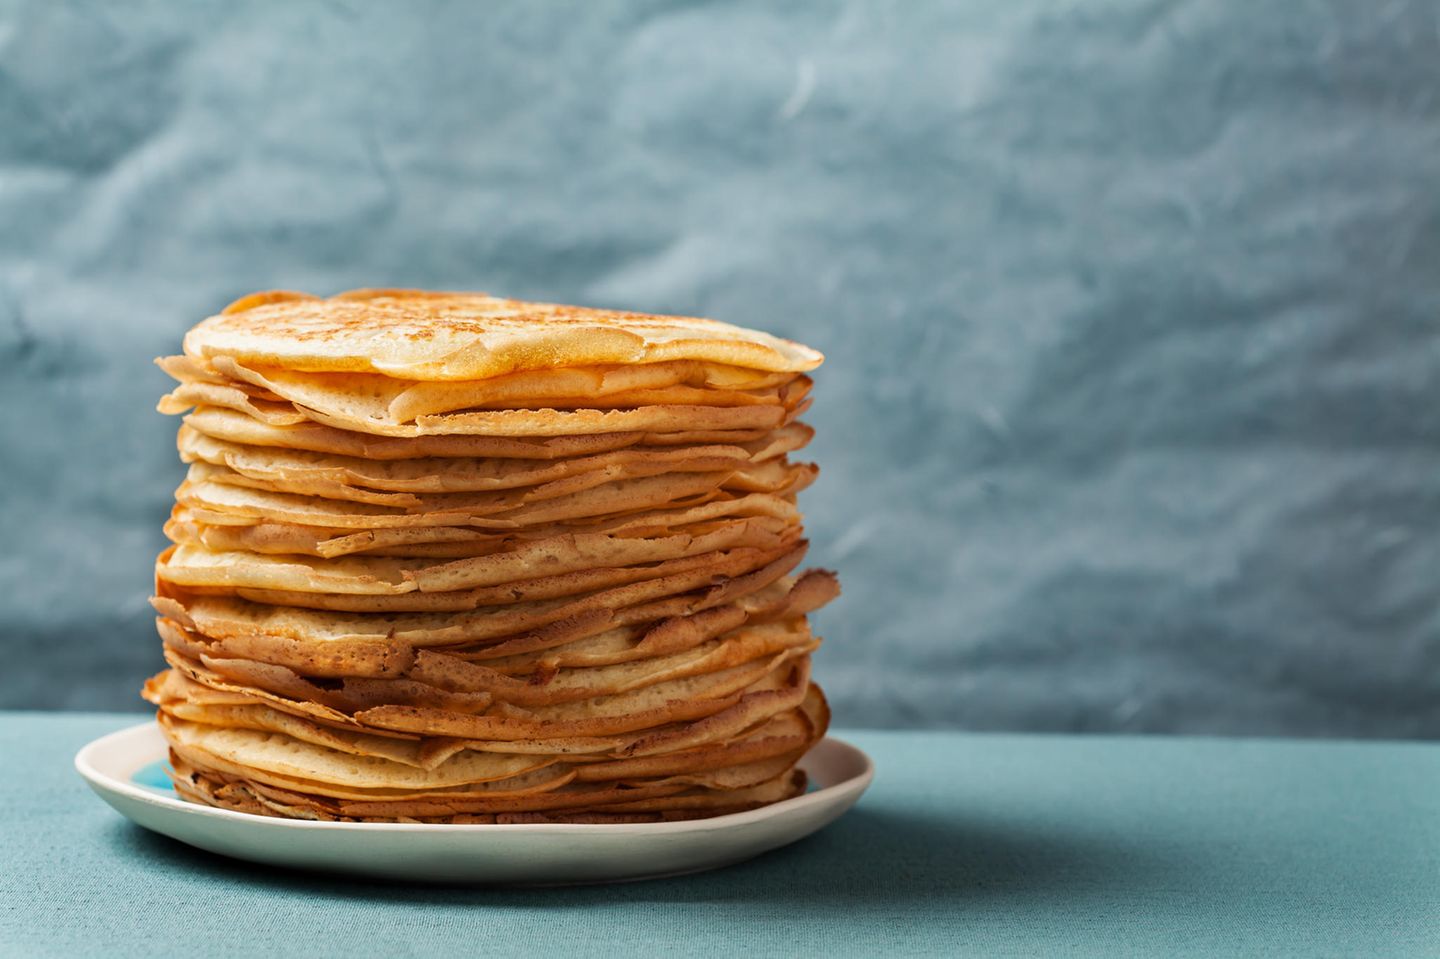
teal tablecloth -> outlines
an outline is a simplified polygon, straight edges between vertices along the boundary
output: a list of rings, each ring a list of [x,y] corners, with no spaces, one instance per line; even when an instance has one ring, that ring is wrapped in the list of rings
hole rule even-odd
[[[133,827],[93,796],[71,768],[71,756],[86,740],[138,720],[134,715],[0,713],[0,753],[8,773],[0,791],[0,954],[8,956],[441,956],[500,955],[829,956],[842,955],[1440,956],[1440,745],[1053,737],[857,731],[840,734],[870,752],[878,764],[877,781],[855,810],[824,833],[753,862],[705,875],[616,886],[523,890],[395,885],[268,871],[205,854]]]

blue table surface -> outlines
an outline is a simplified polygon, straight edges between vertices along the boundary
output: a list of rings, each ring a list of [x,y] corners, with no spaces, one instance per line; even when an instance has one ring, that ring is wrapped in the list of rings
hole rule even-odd
[[[1440,746],[1431,744],[1042,736],[880,731],[840,731],[875,758],[878,778],[856,809],[821,834],[746,864],[691,877],[606,886],[520,890],[357,881],[264,869],[203,853],[132,826],[92,795],[72,769],[72,756],[87,740],[142,719],[134,714],[0,713],[0,753],[10,774],[0,780],[0,954],[31,956],[261,955],[266,956],[554,955],[778,956],[883,955],[991,956],[1440,955]]]

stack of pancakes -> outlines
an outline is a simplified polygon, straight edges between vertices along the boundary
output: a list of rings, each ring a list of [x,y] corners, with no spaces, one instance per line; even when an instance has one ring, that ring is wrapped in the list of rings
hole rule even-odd
[[[806,788],[796,762],[826,731],[828,707],[810,677],[810,654],[818,645],[806,615],[839,593],[833,573],[799,570],[806,548],[795,495],[814,479],[816,467],[790,459],[812,436],[799,421],[820,354],[790,341],[712,321],[525,303],[479,295],[363,290],[326,299],[291,293],[254,294],[188,332],[183,355],[158,361],[180,385],[160,403],[163,413],[185,413],[177,444],[190,469],[165,532],[175,544],[158,558],[155,606],[169,668],[145,685],[169,744],[176,788],[190,800],[252,813],[326,820],[477,822],[627,822],[716,816],[792,797]]]

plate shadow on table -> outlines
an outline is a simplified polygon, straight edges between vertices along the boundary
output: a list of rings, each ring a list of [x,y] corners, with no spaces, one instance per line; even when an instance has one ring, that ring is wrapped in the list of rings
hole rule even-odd
[[[685,876],[611,884],[529,888],[395,883],[263,867],[204,852],[128,823],[115,823],[105,835],[114,852],[163,882],[165,873],[206,877],[240,887],[252,885],[309,897],[441,905],[468,904],[527,909],[564,908],[623,903],[703,904],[723,907],[736,916],[771,916],[778,910],[801,909],[812,915],[890,914],[898,905],[941,914],[988,901],[1042,899],[1063,888],[1068,899],[1104,896],[1162,881],[1167,865],[1141,846],[1108,838],[1023,829],[1003,821],[948,819],[858,808],[815,836],[729,868]]]

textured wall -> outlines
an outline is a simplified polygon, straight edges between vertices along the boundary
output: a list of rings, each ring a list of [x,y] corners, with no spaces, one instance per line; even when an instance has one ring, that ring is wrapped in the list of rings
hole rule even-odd
[[[151,411],[167,382],[148,360],[175,349],[186,326],[250,289],[417,285],[706,314],[791,335],[827,351],[813,417],[823,477],[806,497],[816,561],[840,568],[847,594],[818,618],[828,641],[818,667],[844,724],[1440,736],[1440,36],[1433,4],[1107,2],[708,4],[105,4],[0,0],[0,620],[0,706],[135,707],[137,683],[160,662],[144,598],[178,466],[171,421]]]

